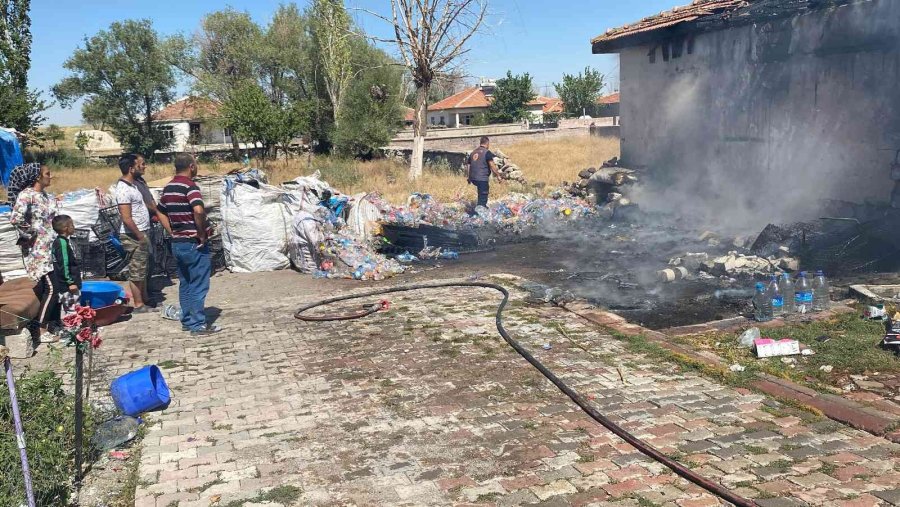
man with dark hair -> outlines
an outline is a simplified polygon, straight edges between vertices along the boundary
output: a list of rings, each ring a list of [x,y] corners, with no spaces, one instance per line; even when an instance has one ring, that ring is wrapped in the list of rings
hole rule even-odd
[[[137,288],[133,296],[135,313],[146,312],[145,303],[150,306],[148,287],[150,245],[148,234],[151,228],[151,213],[160,216],[152,196],[146,199],[137,181],[143,181],[143,174],[145,170],[145,163],[142,155],[126,154],[119,159],[119,166],[122,176],[116,184],[114,194],[122,222],[120,233],[120,240],[124,249],[129,256],[129,279]],[[164,217],[158,218],[165,229],[169,230],[168,220]]]
[[[217,333],[222,329],[207,323],[204,305],[209,289],[212,265],[211,258],[207,243],[211,231],[206,218],[205,207],[199,188],[193,181],[197,174],[197,163],[191,154],[177,154],[174,160],[176,175],[165,187],[161,196],[160,209],[169,219],[172,229],[172,251],[178,265],[179,281],[179,302],[182,313],[182,329],[194,335],[205,335]]]
[[[490,150],[490,140],[486,135],[480,138],[480,146],[473,151],[467,159],[468,172],[467,172],[468,182],[477,187],[477,206],[487,207],[490,175],[493,173],[495,177],[498,181],[502,181],[499,171],[494,160],[495,156]]]

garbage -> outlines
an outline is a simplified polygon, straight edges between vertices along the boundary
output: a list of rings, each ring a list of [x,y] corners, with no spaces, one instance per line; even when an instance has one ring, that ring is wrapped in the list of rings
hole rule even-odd
[[[795,307],[797,313],[804,314],[813,310],[813,302],[814,300],[813,289],[806,276],[806,272],[801,272],[798,277],[795,283]]]
[[[544,343],[542,347],[543,349],[543,350],[547,351],[551,350],[552,347],[550,343]]]
[[[831,340],[831,337],[827,335],[822,335],[820,336],[819,336],[815,339],[816,341],[821,343],[825,343]]]
[[[738,342],[741,347],[752,348],[756,340],[761,338],[761,336],[759,328],[753,327],[743,332],[739,337]]]
[[[813,295],[812,310],[816,312],[827,310],[830,302],[829,285],[822,270],[817,270],[811,284]]]
[[[811,349],[807,348],[801,350],[801,355],[806,356],[808,356],[815,355],[815,351]]]
[[[175,304],[166,304],[161,308],[160,313],[162,318],[167,320],[180,321],[182,317],[182,313],[179,305]]]
[[[757,357],[762,358],[795,355],[800,354],[800,346],[798,340],[789,339],[775,340],[768,338],[761,338],[754,341]]]
[[[818,369],[821,371],[828,373],[832,372],[834,367],[831,365],[823,365]]]
[[[407,251],[402,254],[398,255],[396,258],[399,262],[408,263],[410,263],[418,260],[418,258]]]
[[[149,365],[121,376],[111,383],[110,389],[113,400],[117,408],[126,415],[137,416],[141,413],[158,409],[165,407],[170,401],[170,391],[160,370],[156,365]]]
[[[734,364],[729,367],[730,371],[735,372],[741,372],[745,371],[745,367],[739,364]]]
[[[142,423],[142,419],[129,416],[120,416],[100,424],[94,431],[92,438],[93,445],[102,451],[107,451],[119,447],[135,438],[139,431],[139,427]]]
[[[756,291],[752,299],[752,303],[754,310],[754,317],[756,321],[761,322],[769,321],[773,319],[773,314],[772,299],[765,286],[761,281],[756,284]]]
[[[528,294],[524,299],[527,303],[536,304],[546,304],[563,305],[574,300],[575,296],[571,292],[558,288],[553,288],[540,284],[532,282],[526,282],[522,284],[522,288],[526,290]]]
[[[884,305],[880,304],[876,305],[868,306],[864,312],[865,318],[872,319],[870,320],[883,319],[886,315]]]
[[[689,273],[686,267],[679,266],[674,268],[669,268],[655,272],[659,282],[668,283],[688,278]]]

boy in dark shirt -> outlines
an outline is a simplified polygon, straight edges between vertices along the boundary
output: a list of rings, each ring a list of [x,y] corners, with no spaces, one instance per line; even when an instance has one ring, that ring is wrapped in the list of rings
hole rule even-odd
[[[59,294],[63,309],[67,310],[76,304],[80,296],[82,280],[79,262],[72,247],[70,238],[75,232],[74,222],[68,215],[57,215],[52,221],[52,226],[58,237],[52,243],[51,251],[54,269],[50,276],[55,292]]]

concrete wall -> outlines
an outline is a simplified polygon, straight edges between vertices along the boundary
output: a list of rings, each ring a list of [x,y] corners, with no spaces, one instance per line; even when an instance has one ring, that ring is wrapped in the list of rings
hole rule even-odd
[[[470,127],[448,128],[429,128],[426,134],[427,139],[473,136],[494,135],[505,133],[511,133],[520,132],[526,130],[523,125],[518,124],[501,124]],[[398,132],[395,136],[395,140],[412,140],[414,132],[410,129]]]
[[[423,155],[425,166],[425,170],[428,171],[430,166],[440,166],[448,165],[450,169],[461,175],[466,169],[466,160],[470,150],[462,151],[426,150]],[[401,160],[406,164],[410,163],[412,148],[384,148],[381,151],[384,156],[390,158],[396,158]]]
[[[590,135],[589,129],[585,127],[580,128],[535,130],[493,134],[461,135],[450,137],[426,137],[425,150],[466,151],[471,150],[478,146],[479,140],[482,135],[490,135],[492,146],[501,147],[505,145],[526,141],[536,141],[549,140],[570,137],[586,137]],[[412,139],[395,138],[388,148],[412,148]]]
[[[900,149],[900,2],[893,0],[860,0],[849,5],[816,11],[800,16],[696,35],[694,41],[681,41],[682,56],[664,61],[660,47],[655,49],[655,63],[651,63],[651,46],[628,48],[621,53],[622,163],[650,169],[658,178],[674,183],[678,191],[694,189],[688,197],[682,194],[681,201],[702,199],[722,210],[753,213],[753,222],[783,221],[809,210],[815,198],[886,201],[892,189],[888,171],[896,149]]]

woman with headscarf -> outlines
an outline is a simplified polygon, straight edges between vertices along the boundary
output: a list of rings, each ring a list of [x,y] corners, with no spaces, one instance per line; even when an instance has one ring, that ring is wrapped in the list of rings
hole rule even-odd
[[[57,201],[45,191],[51,183],[52,177],[49,167],[36,164],[29,164],[15,169],[11,177],[10,192],[15,198],[10,221],[19,231],[19,244],[22,249],[27,273],[37,284],[35,292],[41,302],[38,318],[42,341],[54,341],[48,330],[48,323],[58,319],[59,307],[58,297],[54,292],[49,274],[53,271],[51,248],[56,235],[52,227],[52,220],[57,212]]]

